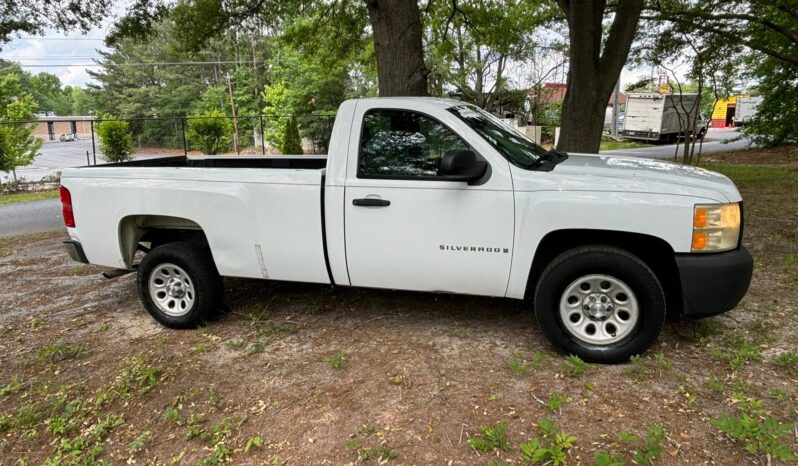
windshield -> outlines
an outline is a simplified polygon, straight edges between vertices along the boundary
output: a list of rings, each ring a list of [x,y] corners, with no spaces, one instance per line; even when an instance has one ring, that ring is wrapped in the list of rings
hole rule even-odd
[[[546,155],[546,150],[532,142],[519,132],[505,124],[494,116],[476,107],[469,105],[459,105],[447,109],[461,119],[486,140],[514,165],[526,169],[537,167]]]

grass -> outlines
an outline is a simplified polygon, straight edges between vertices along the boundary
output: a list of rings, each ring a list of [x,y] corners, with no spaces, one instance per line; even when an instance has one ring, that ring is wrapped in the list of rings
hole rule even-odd
[[[621,139],[619,140],[615,140],[608,138],[602,138],[600,145],[600,151],[607,150],[628,149],[644,147],[649,147],[650,145],[643,142],[638,141]]]
[[[57,190],[49,190],[45,191],[38,191],[4,194],[0,194],[0,205],[46,199],[51,199],[58,198],[59,194]]]
[[[798,184],[798,170],[791,170],[783,166],[775,165],[718,163],[718,162],[701,163],[701,167],[724,174],[738,184],[763,183],[779,183]]]

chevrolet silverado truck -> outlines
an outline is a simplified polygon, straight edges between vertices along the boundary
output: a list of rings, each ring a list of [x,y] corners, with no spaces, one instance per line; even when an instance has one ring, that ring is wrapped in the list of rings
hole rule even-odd
[[[347,286],[466,294],[528,300],[544,334],[560,350],[593,362],[618,363],[643,352],[657,340],[667,313],[695,319],[732,310],[747,292],[752,272],[752,258],[742,243],[743,213],[741,195],[728,177],[703,169],[640,158],[562,153],[541,148],[493,116],[468,103],[436,98],[367,98],[343,102],[336,117],[327,156],[187,156],[63,170],[60,202],[69,237],[64,243],[73,260],[136,272],[138,293],[145,309],[161,324],[179,329],[196,326],[222,306],[222,277],[241,277]]]

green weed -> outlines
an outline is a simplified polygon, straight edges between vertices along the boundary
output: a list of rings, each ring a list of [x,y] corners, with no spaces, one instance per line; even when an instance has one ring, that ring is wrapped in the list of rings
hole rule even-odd
[[[18,391],[21,387],[19,376],[14,376],[8,383],[0,388],[0,396],[4,396],[14,392]]]
[[[128,398],[133,390],[138,390],[139,395],[147,393],[157,385],[162,371],[160,367],[148,365],[141,354],[126,359],[125,366],[117,376],[114,382],[109,388],[98,391],[95,397],[95,402],[99,404],[119,398]]]
[[[83,348],[79,345],[66,343],[63,337],[60,337],[54,342],[41,348],[38,353],[37,357],[39,361],[57,362],[77,357],[83,352]]]
[[[573,445],[577,439],[575,436],[569,435],[562,431],[558,431],[555,422],[549,418],[544,418],[539,423],[538,428],[542,438],[533,437],[520,445],[521,457],[521,463],[526,466],[542,463],[548,463],[558,466],[566,464],[566,453]]]
[[[495,450],[508,451],[510,447],[509,439],[506,434],[507,424],[504,420],[492,427],[487,425],[480,426],[480,434],[468,439],[467,443],[471,446],[478,452],[483,454]]]
[[[791,352],[785,352],[773,359],[773,364],[785,371],[798,372],[798,354]]]
[[[520,375],[527,374],[531,370],[538,367],[546,356],[542,353],[538,352],[532,352],[528,357],[519,349],[511,346],[510,351],[510,355],[507,360],[507,365],[515,374]]]
[[[743,412],[735,416],[727,414],[723,414],[716,418],[710,420],[710,424],[734,440],[743,442],[746,451],[755,455],[765,453],[777,460],[784,461],[790,461],[796,459],[796,455],[787,444],[782,443],[782,439],[792,434],[793,425],[781,422],[773,416],[768,416],[763,419],[750,416]]]
[[[260,447],[262,444],[262,440],[260,436],[255,436],[250,438],[245,442],[244,447],[243,449],[244,453],[248,453],[251,448],[254,447]]]
[[[145,442],[150,437],[151,431],[145,430],[132,440],[128,445],[128,449],[131,454],[139,451],[144,448]]]
[[[323,362],[329,364],[332,368],[337,369],[344,367],[346,360],[344,351],[338,351],[338,352],[330,356],[323,358]]]
[[[557,412],[565,402],[570,401],[570,398],[558,392],[554,391],[549,396],[546,402],[546,407],[553,412]]]
[[[750,341],[742,337],[735,337],[728,340],[722,345],[716,348],[710,350],[710,355],[723,359],[727,361],[731,369],[736,371],[752,360],[761,360],[761,349]]]
[[[625,466],[625,462],[623,456],[617,453],[600,450],[594,454],[593,461],[593,466]]]
[[[572,377],[578,377],[584,374],[591,366],[582,360],[582,359],[575,355],[571,354],[562,362],[561,367],[566,373],[568,375]]]
[[[661,424],[651,423],[642,437],[630,433],[626,431],[622,431],[618,433],[616,438],[618,442],[632,447],[632,458],[635,464],[640,465],[649,464],[661,454],[662,450],[661,444],[664,438],[664,429]]]

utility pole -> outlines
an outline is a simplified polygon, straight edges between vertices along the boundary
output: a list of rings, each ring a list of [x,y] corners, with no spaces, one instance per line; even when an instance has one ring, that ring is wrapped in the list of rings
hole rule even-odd
[[[239,146],[239,136],[237,122],[236,111],[232,88],[231,79],[229,71],[226,76],[228,87],[230,101],[234,130],[234,149],[236,153],[240,153]]]

